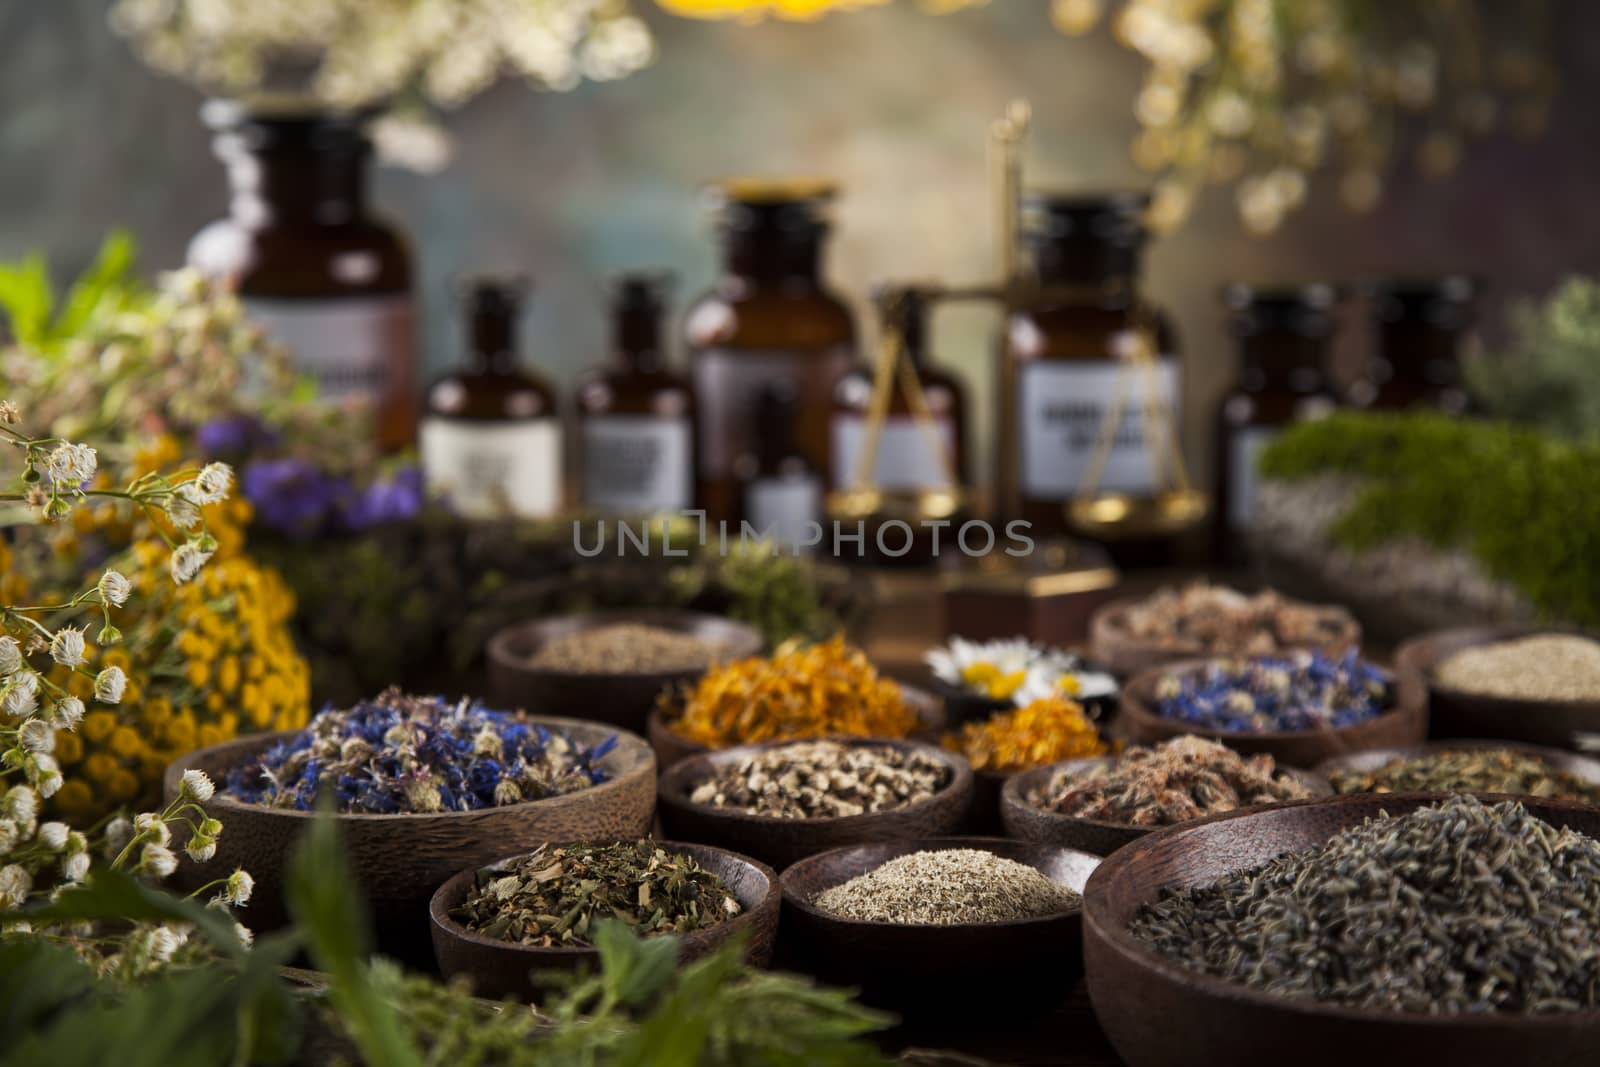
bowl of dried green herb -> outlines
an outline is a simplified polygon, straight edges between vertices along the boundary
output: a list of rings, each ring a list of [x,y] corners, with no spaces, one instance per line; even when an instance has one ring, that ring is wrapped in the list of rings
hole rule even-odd
[[[949,1016],[951,1012],[998,1011],[1010,1016],[1058,1005],[1081,973],[1080,894],[1099,857],[1047,844],[978,837],[943,837],[848,846],[808,857],[785,869],[782,878],[786,962],[827,982],[861,989],[863,1001],[912,1017]]]
[[[1223,815],[1155,832],[1104,860],[1085,889],[1084,952],[1092,1007],[1112,1044],[1130,1067],[1187,1067],[1194,1064],[1322,1066],[1432,1062],[1461,1067],[1593,1064],[1600,1038],[1600,808],[1566,802],[1406,794],[1346,796]]]
[[[1600,734],[1600,642],[1594,633],[1530,625],[1449,628],[1431,632],[1400,645],[1395,657],[1398,670],[1415,675],[1426,685],[1430,707],[1430,736],[1437,739],[1489,738],[1571,749],[1583,735]]]
[[[673,839],[710,843],[763,860],[780,870],[806,856],[849,844],[949,834],[961,829],[972,799],[973,777],[964,757],[924,742],[845,738],[748,745],[690,757],[665,769],[658,782],[658,809],[664,832]]]
[[[532,851],[461,871],[439,888],[430,902],[429,914],[435,957],[444,976],[469,978],[477,995],[535,1000],[539,993],[538,973],[570,971],[597,963],[598,953],[587,937],[593,925],[604,919],[619,919],[644,936],[676,936],[680,941],[679,963],[705,955],[737,936],[745,937],[745,959],[762,967],[772,958],[779,914],[778,878],[770,867],[744,856],[711,846],[641,838],[613,843],[548,843]]]
[[[1600,761],[1565,750],[1493,740],[1435,741],[1421,745],[1368,751],[1326,761],[1316,771],[1329,778],[1335,793],[1492,793],[1600,804]]]
[[[658,697],[697,680],[713,665],[756,655],[764,644],[760,632],[750,625],[716,615],[664,610],[573,614],[511,625],[492,636],[486,648],[490,697],[503,706],[524,708],[533,713],[562,715],[607,722],[642,734]]]

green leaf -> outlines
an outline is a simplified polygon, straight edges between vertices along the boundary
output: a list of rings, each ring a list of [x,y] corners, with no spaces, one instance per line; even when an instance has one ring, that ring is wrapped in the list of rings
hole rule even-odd
[[[239,941],[232,918],[225,913],[146,885],[126,873],[96,867],[83,884],[63,890],[54,901],[37,908],[26,909],[22,914],[36,924],[86,921],[175,922],[189,923],[196,927],[220,953],[236,960],[242,959],[247,951]]]
[[[54,296],[47,268],[43,256],[36,252],[17,262],[0,265],[0,308],[6,315],[12,337],[24,347],[42,350],[48,345],[50,317],[54,306]]]
[[[71,287],[51,329],[51,341],[64,341],[78,335],[97,317],[123,310],[142,289],[133,273],[136,256],[136,245],[130,231],[118,228],[107,235],[93,264]]]
[[[70,949],[36,938],[20,937],[0,944],[0,1031],[9,1034],[25,1033],[48,1024],[53,1017],[79,1005],[94,994],[95,975]]]
[[[624,922],[609,920],[597,924],[593,931],[593,943],[599,952],[606,991],[620,1003],[630,1007],[642,1007],[658,997],[669,985],[678,966],[679,954],[678,938],[671,937],[640,938]]]

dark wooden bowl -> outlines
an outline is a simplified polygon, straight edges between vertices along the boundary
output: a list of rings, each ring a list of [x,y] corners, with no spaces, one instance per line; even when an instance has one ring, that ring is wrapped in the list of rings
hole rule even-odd
[[[749,625],[718,616],[679,611],[636,611],[569,615],[516,624],[494,634],[487,646],[490,703],[494,706],[522,708],[535,715],[561,715],[608,723],[643,734],[648,715],[661,693],[693,682],[705,673],[704,667],[682,671],[597,673],[541,669],[530,666],[529,661],[549,640],[606,625],[633,623],[686,633],[721,645],[726,650],[717,658],[724,661],[756,655],[764,645],[760,633]]]
[[[1067,815],[1047,810],[1030,803],[1027,798],[1037,789],[1047,786],[1059,772],[1070,774],[1117,762],[1117,757],[1107,756],[1065,761],[1019,773],[1006,782],[1000,801],[1002,822],[1007,837],[1057,845],[1105,856],[1161,827],[1144,827]],[[1285,766],[1277,769],[1312,790],[1313,797],[1332,796],[1332,787],[1323,775]],[[1242,810],[1255,810],[1273,805],[1257,805]]]
[[[1156,710],[1154,692],[1161,679],[1170,674],[1188,674],[1204,668],[1211,660],[1185,660],[1143,673],[1124,685],[1116,732],[1134,744],[1152,745],[1186,733],[1214,740],[1247,755],[1265,751],[1287,767],[1313,767],[1336,756],[1375,748],[1400,746],[1422,742],[1427,732],[1428,703],[1425,689],[1413,672],[1395,672],[1391,677],[1390,707],[1366,722],[1335,729],[1251,733],[1203,729],[1181,721],[1162,717]]]
[[[1430,737],[1437,739],[1464,738],[1501,739],[1570,749],[1575,747],[1574,733],[1600,731],[1600,701],[1525,701],[1472,693],[1436,684],[1433,673],[1440,663],[1456,653],[1473,646],[1508,641],[1541,634],[1566,633],[1595,638],[1592,633],[1560,628],[1528,625],[1509,625],[1489,627],[1469,627],[1434,631],[1400,645],[1395,657],[1398,671],[1416,674],[1427,687],[1430,709]]]
[[[1085,853],[1042,844],[981,837],[950,837],[849,846],[802,859],[782,873],[784,945],[797,966],[829,983],[861,989],[863,1000],[909,1016],[924,1017],[977,1008],[1015,1012],[1053,1007],[1081,973],[1079,913],[999,923],[934,926],[853,921],[829,915],[811,903],[818,894],[900,856],[919,851],[958,848],[980,849],[1033,866],[1055,881],[1080,892],[1099,859]]]
[[[441,883],[466,866],[479,866],[518,848],[531,849],[548,840],[623,840],[648,834],[654,812],[656,764],[653,752],[639,736],[595,723],[540,716],[537,721],[592,746],[615,734],[618,746],[602,760],[613,779],[573,794],[475,811],[422,814],[337,814],[342,843],[374,918],[380,950],[412,963],[431,961],[426,922],[429,899]],[[197,865],[181,855],[175,885],[191,890],[240,866],[252,874],[256,887],[248,909],[248,924],[259,934],[288,924],[282,891],[285,865],[300,835],[315,814],[240,802],[220,791],[204,807],[225,825],[213,860]],[[248,736],[186,754],[170,764],[163,783],[168,802],[176,797],[183,772],[196,767],[220,784],[230,772],[294,732]]]
[[[655,752],[659,766],[665,770],[683,759],[712,751],[709,746],[684,739],[669,727],[662,709],[658,706],[650,711],[647,721],[647,736]],[[937,742],[945,727],[945,711],[941,700],[931,693],[911,686],[901,685],[902,692],[907,702],[916,711],[922,727],[912,738]]]
[[[1130,598],[1113,601],[1099,608],[1091,618],[1088,651],[1089,658],[1117,677],[1127,679],[1159,667],[1213,654],[1197,646],[1171,648],[1130,634],[1126,621],[1127,612],[1140,601]],[[1337,605],[1307,605],[1301,606],[1318,607],[1340,627],[1337,637],[1312,649],[1333,657],[1341,656],[1352,648],[1359,648],[1362,640],[1362,627],[1346,609]]]
[[[515,855],[473,866],[454,875],[434,892],[427,910],[438,971],[448,978],[463,976],[471,979],[475,995],[496,999],[511,997],[526,1001],[537,1000],[542,990],[534,977],[540,972],[560,972],[598,964],[598,951],[591,947],[538,947],[518,945],[475,933],[450,918],[449,912],[466,900],[481,866],[495,866],[519,858]],[[745,909],[738,915],[715,926],[680,935],[680,964],[707,955],[741,932],[747,932],[745,959],[755,966],[767,966],[773,952],[781,907],[777,875],[770,867],[747,857],[706,845],[662,841],[658,843],[670,852],[692,856],[703,868],[719,876]]]
[[[925,742],[843,738],[845,745],[887,747],[905,751],[923,751],[948,767],[948,782],[929,799],[897,809],[846,817],[799,819],[756,815],[690,802],[689,793],[721,767],[735,764],[757,752],[794,743],[781,741],[705,753],[681,760],[663,772],[658,781],[658,809],[664,834],[672,839],[716,845],[761,860],[780,870],[807,856],[846,845],[948,834],[961,830],[972,800],[973,775],[964,757]]]
[[[1544,1015],[1424,1015],[1351,1008],[1280,997],[1184,968],[1157,955],[1133,939],[1126,928],[1141,905],[1156,900],[1162,889],[1210,884],[1228,872],[1257,865],[1282,853],[1319,846],[1335,833],[1385,811],[1400,815],[1438,799],[1424,795],[1389,794],[1348,796],[1223,815],[1153,833],[1105,860],[1090,879],[1086,893],[1084,947],[1089,992],[1095,1012],[1113,1046],[1130,1067],[1189,1067],[1221,1063],[1234,1067],[1349,1067],[1353,1064],[1439,1063],[1459,1067],[1503,1067],[1507,1064],[1575,1067],[1594,1064],[1600,1045],[1600,1010]],[[1600,836],[1600,808],[1526,799],[1527,810],[1557,825]]]
[[[1494,740],[1460,740],[1456,741],[1437,741],[1416,745],[1367,751],[1334,758],[1319,765],[1315,770],[1331,782],[1335,774],[1346,772],[1370,773],[1397,759],[1407,759],[1442,753],[1478,750],[1510,750],[1539,759],[1554,769],[1572,774],[1584,781],[1600,785],[1600,760],[1585,757],[1566,750]]]

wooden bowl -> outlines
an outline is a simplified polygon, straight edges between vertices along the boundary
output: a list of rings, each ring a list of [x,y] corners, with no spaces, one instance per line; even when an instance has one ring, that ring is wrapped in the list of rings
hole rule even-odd
[[[481,866],[497,866],[520,857],[513,855],[474,865],[454,875],[433,893],[427,911],[437,965],[444,977],[470,977],[475,995],[497,999],[511,996],[525,1001],[538,999],[542,989],[533,977],[539,972],[571,971],[582,965],[596,966],[599,952],[591,947],[537,947],[514,944],[475,933],[450,918],[449,912],[466,900]],[[740,932],[747,932],[745,960],[758,967],[769,963],[776,938],[780,909],[777,875],[770,867],[742,855],[706,845],[659,841],[660,846],[673,853],[691,856],[705,869],[721,877],[745,910],[718,925],[680,935],[680,964],[709,954]]]
[[[1557,627],[1508,625],[1437,630],[1402,644],[1395,655],[1398,671],[1416,674],[1427,688],[1430,710],[1430,737],[1437,739],[1464,738],[1501,739],[1570,749],[1575,747],[1574,733],[1600,731],[1600,700],[1528,701],[1483,695],[1439,685],[1434,679],[1434,671],[1445,659],[1469,647],[1513,640],[1541,634],[1564,633],[1592,637],[1596,635]]]
[[[1035,790],[1045,787],[1060,773],[1080,773],[1093,767],[1117,763],[1118,757],[1107,756],[1065,761],[1019,773],[1006,782],[1000,801],[1003,826],[1007,837],[1058,845],[1104,856],[1162,827],[1147,827],[1065,815],[1036,806],[1027,799]],[[1332,796],[1332,787],[1322,774],[1281,766],[1277,769],[1310,789],[1314,797]],[[1255,810],[1273,805],[1255,805],[1241,810]]]
[[[618,745],[600,761],[613,775],[609,781],[572,794],[475,811],[422,814],[336,814],[342,841],[375,921],[379,950],[413,963],[432,959],[425,926],[429,900],[439,885],[465,866],[479,866],[518,848],[531,848],[550,840],[622,840],[648,834],[653,819],[656,763],[650,747],[638,736],[606,726],[569,719],[537,717],[538,722],[589,746],[615,734]],[[175,885],[191,890],[240,866],[251,873],[256,887],[248,909],[248,923],[258,934],[287,925],[282,893],[284,869],[300,835],[315,813],[244,803],[219,790],[204,807],[225,825],[213,860],[197,865],[181,855]],[[191,768],[203,770],[220,785],[231,771],[295,732],[247,736],[189,753],[175,760],[166,771],[164,786],[168,802],[177,797],[182,774]]]
[[[1160,667],[1196,658],[1217,655],[1195,645],[1174,649],[1129,633],[1126,620],[1128,612],[1141,601],[1128,598],[1111,602],[1098,609],[1091,618],[1088,651],[1089,658],[1117,677],[1126,679]],[[1337,605],[1311,605],[1290,601],[1300,606],[1316,607],[1325,612],[1338,628],[1338,636],[1325,643],[1309,648],[1332,657],[1341,656],[1351,649],[1361,647],[1362,627],[1345,608]]]
[[[1011,1013],[1054,1006],[1080,975],[1081,920],[1077,912],[1010,922],[938,926],[864,922],[831,916],[811,903],[818,894],[900,856],[920,851],[965,848],[981,849],[1035,867],[1051,879],[1080,892],[1099,859],[1085,853],[1042,844],[981,837],[949,837],[848,846],[802,859],[782,873],[784,945],[798,967],[832,984],[859,988],[864,1001],[910,1016],[940,1015],[955,1009],[989,1008]]]
[[[1600,760],[1585,757],[1566,750],[1494,740],[1463,740],[1459,741],[1438,741],[1403,747],[1372,750],[1334,758],[1319,765],[1315,771],[1332,782],[1335,775],[1344,772],[1367,773],[1375,771],[1396,759],[1407,759],[1443,753],[1479,750],[1511,750],[1540,760],[1554,769],[1567,772],[1586,782],[1600,785]]]
[[[562,715],[613,724],[638,733],[644,732],[647,717],[662,692],[694,682],[705,673],[705,668],[674,671],[598,673],[546,669],[531,667],[530,660],[550,640],[607,625],[640,624],[683,633],[721,645],[725,650],[717,658],[724,661],[758,654],[764,643],[759,632],[751,626],[718,616],[678,611],[637,611],[569,615],[516,624],[497,632],[487,644],[490,705],[500,707],[518,707],[537,715]]]
[[[1425,689],[1413,672],[1396,672],[1391,678],[1390,706],[1372,719],[1354,725],[1333,729],[1252,733],[1199,728],[1179,720],[1165,718],[1156,711],[1155,688],[1167,674],[1188,674],[1205,668],[1212,660],[1185,660],[1143,673],[1124,685],[1117,725],[1119,733],[1134,744],[1152,745],[1186,733],[1220,742],[1244,754],[1267,752],[1285,766],[1306,768],[1346,753],[1418,743],[1427,735],[1428,703]]]
[[[689,757],[667,768],[658,781],[658,809],[665,835],[676,840],[710,843],[761,860],[780,870],[807,856],[851,844],[933,836],[960,831],[972,798],[972,773],[964,757],[924,742],[863,739],[843,739],[840,743],[853,747],[888,747],[904,752],[920,751],[940,761],[948,770],[948,782],[930,798],[901,808],[853,816],[801,819],[757,815],[690,802],[689,793],[718,769],[741,761],[756,753],[794,743],[781,741],[740,747]]]
[[[707,745],[685,739],[670,728],[661,709],[658,705],[650,711],[647,721],[647,735],[661,769],[669,768],[682,759],[712,751]],[[945,712],[942,702],[932,694],[911,686],[901,685],[902,695],[917,713],[921,726],[913,738],[937,743],[945,724]]]
[[[1437,800],[1425,795],[1388,794],[1347,796],[1222,815],[1151,834],[1105,860],[1090,879],[1086,894],[1084,932],[1088,987],[1094,1010],[1113,1046],[1130,1067],[1191,1067],[1198,1064],[1226,1064],[1230,1067],[1349,1067],[1353,1064],[1439,1063],[1459,1067],[1503,1067],[1507,1064],[1593,1065],[1600,1043],[1600,1010],[1535,1016],[1423,1015],[1353,1008],[1280,997],[1187,969],[1156,954],[1132,938],[1127,927],[1141,905],[1156,900],[1162,889],[1209,884],[1232,871],[1255,866],[1285,852],[1316,847],[1333,835],[1383,811],[1400,815]],[[1600,808],[1526,799],[1527,810],[1559,827],[1565,824],[1588,835],[1600,835]]]

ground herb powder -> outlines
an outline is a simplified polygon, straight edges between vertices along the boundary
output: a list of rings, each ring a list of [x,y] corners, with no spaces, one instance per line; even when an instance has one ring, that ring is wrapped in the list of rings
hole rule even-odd
[[[943,925],[1012,921],[1069,912],[1081,906],[1081,897],[1074,891],[1051,880],[1031,866],[974,848],[918,852],[902,856],[817,895],[815,906],[837,917],[862,921],[902,924]]]

